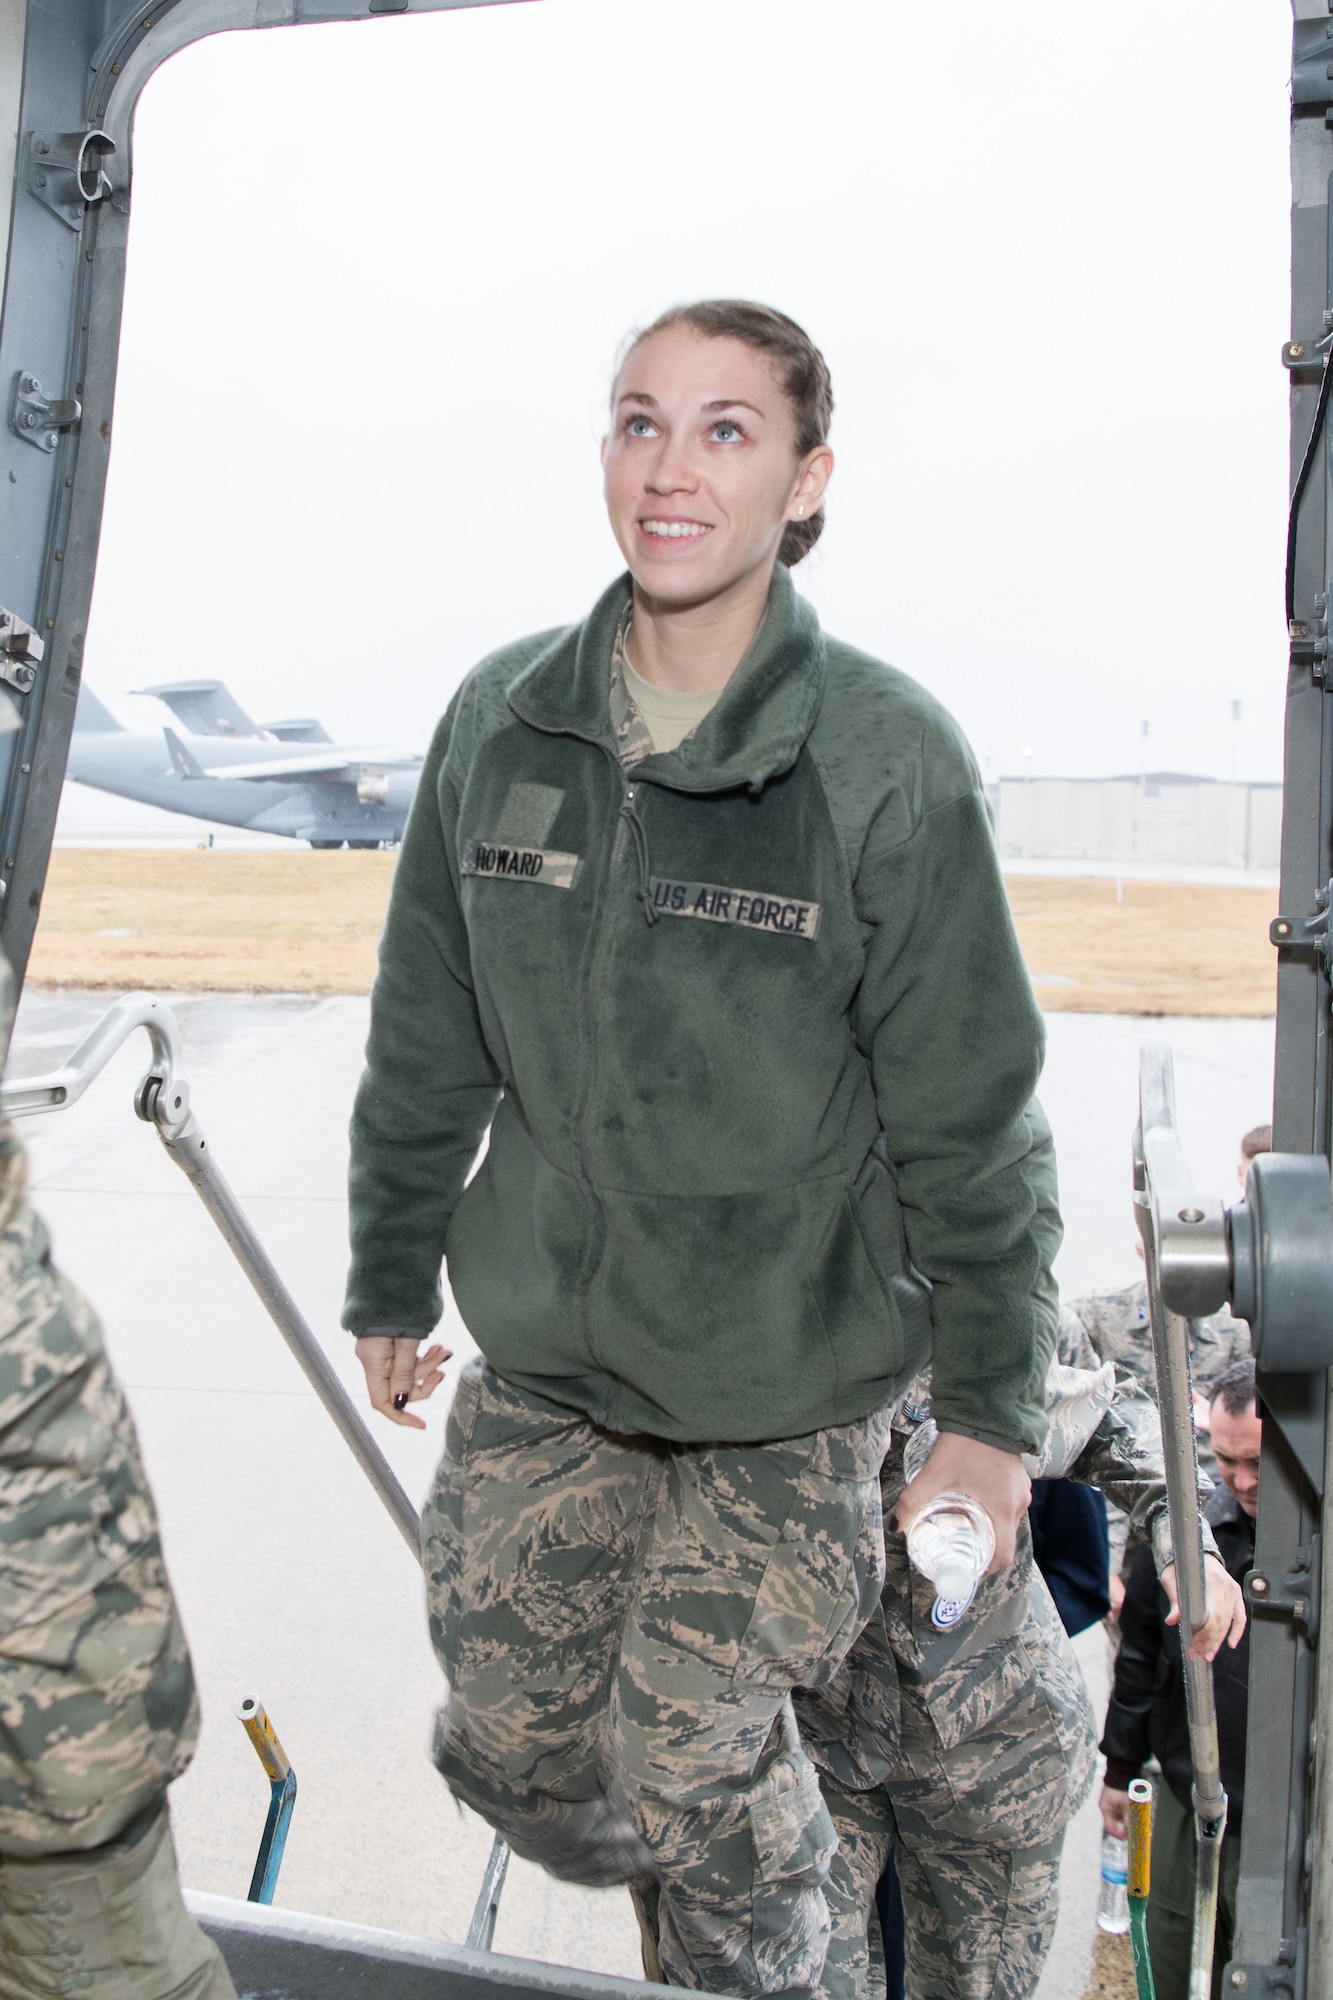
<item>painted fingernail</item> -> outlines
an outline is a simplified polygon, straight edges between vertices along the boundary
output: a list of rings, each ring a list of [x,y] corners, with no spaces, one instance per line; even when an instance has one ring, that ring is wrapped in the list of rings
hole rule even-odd
[[[406,1407],[409,1400],[409,1391],[397,1392],[393,1397],[393,1407],[397,1410],[401,1411]]]

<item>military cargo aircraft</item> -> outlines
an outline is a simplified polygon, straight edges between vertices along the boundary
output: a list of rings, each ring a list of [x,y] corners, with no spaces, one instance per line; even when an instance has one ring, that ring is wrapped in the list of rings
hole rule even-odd
[[[80,689],[66,775],[78,783],[178,813],[252,831],[308,841],[313,848],[376,848],[399,843],[423,763],[421,754],[376,746],[335,745],[315,718],[297,718],[256,725],[220,681],[198,680],[162,684],[136,692],[156,697],[171,709],[180,727],[143,732],[126,729],[86,685]]]

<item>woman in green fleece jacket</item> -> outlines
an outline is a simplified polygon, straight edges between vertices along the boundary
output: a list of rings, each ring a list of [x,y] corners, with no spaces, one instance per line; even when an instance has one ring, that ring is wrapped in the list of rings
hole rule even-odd
[[[964,1487],[990,1510],[1005,1565],[1029,1491],[1020,1455],[1041,1445],[1047,1352],[1032,1299],[1038,1270],[1024,1115],[1041,1067],[1042,1031],[1005,903],[975,760],[948,713],[907,677],[825,636],[788,576],[822,528],[832,396],[823,359],[795,323],[766,307],[725,300],[672,311],[634,341],[617,376],[603,461],[610,522],[629,567],[580,626],[522,640],[480,664],[449,707],[428,757],[394,883],[351,1137],[352,1270],[346,1311],[377,1411],[400,1423],[441,1381],[442,1348],[418,1349],[439,1319],[441,1263],[482,1356],[462,1376],[424,1529],[432,1633],[450,1685],[435,1748],[445,1780],[525,1854],[570,1880],[629,1883],[669,1982],[740,1995],[814,1986],[823,1962],[833,1830],[793,1721],[791,1690],[830,1679],[876,1602],[884,1575],[878,1481],[897,1395],[929,1360],[940,1444],[898,1505],[900,1526],[941,1489]]]

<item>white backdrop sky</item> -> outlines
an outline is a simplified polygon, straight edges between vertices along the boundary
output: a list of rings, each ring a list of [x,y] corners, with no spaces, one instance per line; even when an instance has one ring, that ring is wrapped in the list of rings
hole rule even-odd
[[[420,746],[463,672],[500,641],[581,615],[620,564],[602,513],[596,451],[612,359],[623,332],[672,301],[727,292],[771,300],[807,324],[833,368],[837,465],[824,544],[796,575],[831,631],[905,667],[954,707],[990,773],[1137,771],[1146,718],[1151,766],[1228,775],[1237,698],[1241,776],[1280,776],[1286,427],[1289,5],[1273,0],[820,0],[539,0],[530,4],[213,38],[175,58],[148,86],[138,118],[130,266],[110,485],[86,676],[126,722],[157,727],[164,712],[126,694],[159,679],[220,675],[260,719],[316,711],[338,737]]]

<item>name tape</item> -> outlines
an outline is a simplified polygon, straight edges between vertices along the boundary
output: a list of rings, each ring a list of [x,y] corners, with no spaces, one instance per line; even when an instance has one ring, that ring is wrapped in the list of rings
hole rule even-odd
[[[540,883],[555,888],[572,890],[581,862],[581,856],[536,848],[487,842],[469,839],[464,845],[461,867],[463,875]]]
[[[696,918],[811,940],[817,936],[821,914],[820,904],[713,885],[653,878],[649,883],[652,905],[661,914]]]

